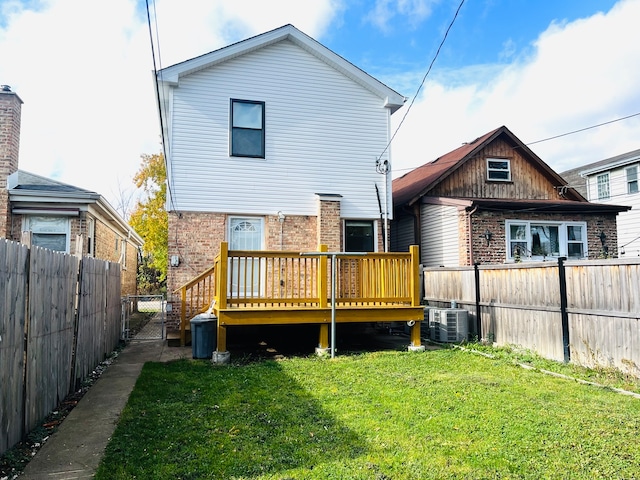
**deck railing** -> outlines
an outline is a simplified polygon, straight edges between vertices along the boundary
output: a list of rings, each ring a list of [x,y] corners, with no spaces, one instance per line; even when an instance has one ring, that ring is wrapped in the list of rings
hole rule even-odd
[[[331,280],[331,259],[325,256],[289,251],[254,251],[228,250],[227,242],[222,242],[220,252],[215,258],[214,265],[175,291],[181,294],[181,342],[185,341],[185,331],[188,327],[188,319],[208,310],[215,314],[220,310],[241,309],[310,309],[327,308],[330,302]],[[365,255],[343,255],[336,258],[336,308],[416,306],[420,305],[418,254],[417,247],[412,247],[409,253],[369,253]],[[327,247],[323,245],[318,251],[327,253]]]

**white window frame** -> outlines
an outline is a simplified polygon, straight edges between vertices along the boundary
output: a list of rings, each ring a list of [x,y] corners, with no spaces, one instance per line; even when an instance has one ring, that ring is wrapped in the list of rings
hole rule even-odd
[[[598,200],[606,200],[610,198],[610,177],[608,172],[604,173],[596,176],[597,196]]]
[[[46,235],[46,234],[57,235],[65,234],[65,249],[63,253],[70,253],[71,224],[69,217],[37,215],[28,215],[23,218],[23,231],[29,231],[33,234]],[[55,220],[62,221],[61,224],[57,229],[55,225],[50,225],[46,227],[38,224],[39,219],[48,220]],[[33,245],[37,245],[35,241]]]
[[[350,251],[347,247],[347,224],[350,222],[362,222],[371,223],[373,228],[373,249],[371,252],[378,252],[378,223],[376,220],[368,219],[343,219],[343,243],[345,251]]]
[[[627,194],[634,194],[639,192],[638,171],[638,165],[634,165],[626,168],[625,170],[627,186]]]
[[[508,262],[516,261],[516,257],[512,252],[512,243],[526,243],[525,251],[520,254],[520,261],[542,261],[548,259],[555,259],[559,257],[565,257],[573,259],[584,258],[588,258],[587,226],[586,222],[563,222],[543,221],[515,220],[505,220],[506,258]],[[539,254],[532,252],[533,241],[532,226],[545,226],[558,228],[558,251],[547,254]],[[570,243],[573,244],[582,243],[583,257],[569,257],[568,252],[568,247]],[[569,240],[568,227],[580,227],[583,237],[579,240]],[[522,226],[525,228],[523,238],[511,239],[511,226]]]
[[[86,226],[87,224],[87,239],[88,243],[87,248],[87,256],[91,257],[95,257],[96,246],[95,245],[95,219],[92,217],[87,217]]]
[[[510,182],[512,177],[511,172],[510,159],[507,158],[491,157],[486,158],[487,174],[487,180],[494,182]],[[506,170],[507,178],[495,177],[491,174],[503,174]],[[506,163],[506,168],[502,168],[495,165],[497,163]]]

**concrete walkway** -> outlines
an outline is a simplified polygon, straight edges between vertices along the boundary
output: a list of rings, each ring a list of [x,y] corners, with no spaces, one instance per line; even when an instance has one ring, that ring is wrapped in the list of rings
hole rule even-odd
[[[139,340],[135,338],[126,347],[89,390],[61,424],[56,432],[52,435],[29,463],[20,478],[37,480],[42,479],[68,480],[93,478],[108,442],[115,429],[118,420],[145,362],[152,361],[164,362],[177,359],[193,357],[191,347],[167,347],[166,340]]]

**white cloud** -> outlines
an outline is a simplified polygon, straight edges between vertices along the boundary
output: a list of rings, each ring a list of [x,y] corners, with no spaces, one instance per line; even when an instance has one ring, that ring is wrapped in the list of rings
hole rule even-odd
[[[448,72],[428,82],[422,95],[416,102],[393,145],[394,176],[398,176],[410,169],[433,159],[501,125],[506,125],[525,143],[535,141],[640,112],[640,41],[635,24],[640,15],[640,0],[627,0],[619,3],[610,12],[564,24],[552,24],[535,42],[533,55],[510,64],[478,66],[455,72]],[[532,150],[558,172],[639,148],[640,116],[631,119],[531,146]],[[404,113],[402,109],[394,118],[396,125]]]
[[[389,24],[392,19],[397,16],[405,17],[406,22],[410,27],[414,28],[427,18],[429,17],[432,11],[432,6],[440,2],[438,0],[376,0],[374,8],[367,14],[365,20],[372,24],[384,32],[388,32],[392,29]]]
[[[113,203],[117,203],[119,189],[135,188],[131,180],[140,165],[140,154],[160,152],[159,128],[151,73],[153,67],[144,2],[133,0],[110,0],[106,2],[91,2],[84,0],[49,0],[38,2],[1,1],[2,17],[0,24],[0,83],[10,85],[23,101],[19,168],[100,193]],[[156,0],[160,41],[162,66],[167,66],[221,47],[231,42],[290,23],[313,36],[322,34],[340,8],[339,0],[319,0],[300,2],[293,0],[274,0],[269,2],[246,0],[186,1]]]

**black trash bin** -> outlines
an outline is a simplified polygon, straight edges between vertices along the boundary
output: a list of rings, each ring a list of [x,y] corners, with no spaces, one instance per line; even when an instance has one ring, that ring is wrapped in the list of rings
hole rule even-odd
[[[192,357],[195,359],[211,359],[216,345],[217,319],[214,315],[206,314],[199,314],[190,321],[191,329]]]

